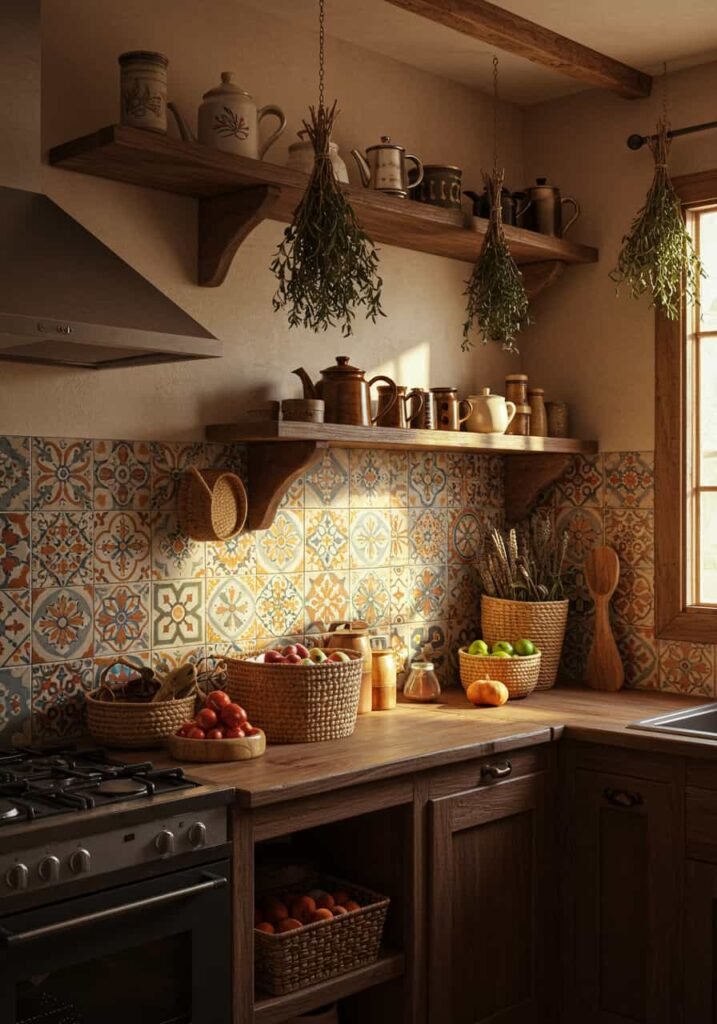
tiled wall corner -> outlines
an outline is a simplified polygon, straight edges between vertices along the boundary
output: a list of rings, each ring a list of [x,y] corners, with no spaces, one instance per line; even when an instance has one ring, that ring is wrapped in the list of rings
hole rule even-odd
[[[57,743],[71,740],[82,732],[82,698],[117,656],[164,671],[181,663],[267,645],[284,638],[311,637],[336,618],[360,617],[387,634],[402,657],[430,654],[445,683],[457,679],[452,648],[478,631],[478,596],[473,565],[482,530],[503,518],[502,459],[486,456],[331,449],[286,493],[273,526],[267,531],[243,534],[224,544],[199,544],[183,535],[177,519],[177,485],[189,466],[227,466],[245,476],[246,452],[240,445],[0,436],[0,746],[16,742]]]

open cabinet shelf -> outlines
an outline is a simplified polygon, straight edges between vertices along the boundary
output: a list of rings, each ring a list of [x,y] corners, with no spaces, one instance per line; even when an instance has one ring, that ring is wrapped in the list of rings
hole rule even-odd
[[[324,982],[281,996],[269,996],[258,993],[255,1001],[254,1018],[255,1024],[279,1024],[294,1017],[358,993],[380,984],[400,977],[404,971],[404,955],[399,953],[383,951],[376,962],[330,979]]]
[[[530,511],[539,494],[562,475],[574,455],[595,453],[597,442],[563,438],[521,437],[502,434],[481,434],[459,431],[425,430],[309,423],[279,420],[253,424],[228,424],[209,426],[206,431],[208,441],[246,444],[248,449],[249,505],[247,528],[251,530],[266,529],[271,525],[280,502],[291,483],[319,459],[323,451],[331,447],[418,451],[455,452],[506,455],[505,490],[507,520],[514,522],[523,519]]]
[[[114,125],[50,149],[49,161],[54,166],[141,186],[193,197],[199,199],[198,281],[207,287],[221,284],[241,243],[265,218],[289,223],[305,188],[308,177],[302,172],[140,129]],[[474,263],[488,226],[487,219],[468,217],[460,210],[447,210],[365,189],[344,186],[362,227],[374,241]],[[504,230],[514,258],[521,265],[529,294],[534,295],[553,282],[567,264],[596,263],[599,252],[593,247],[507,225]]]

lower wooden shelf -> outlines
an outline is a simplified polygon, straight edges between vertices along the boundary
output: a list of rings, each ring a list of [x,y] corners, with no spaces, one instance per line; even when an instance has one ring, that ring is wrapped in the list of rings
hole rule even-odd
[[[355,994],[369,988],[399,977],[404,973],[405,961],[403,954],[387,951],[383,951],[378,960],[370,965],[346,973],[318,984],[281,996],[267,996],[259,995],[255,1001],[254,1020],[256,1024],[279,1024],[293,1017]]]

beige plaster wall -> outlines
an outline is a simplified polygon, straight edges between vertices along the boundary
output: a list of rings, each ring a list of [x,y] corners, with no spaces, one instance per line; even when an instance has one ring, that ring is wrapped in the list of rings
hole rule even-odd
[[[546,175],[566,193],[578,198],[583,213],[570,236],[600,247],[599,264],[569,269],[559,282],[535,302],[535,322],[521,344],[524,367],[535,385],[544,385],[547,396],[569,401],[576,435],[599,438],[603,450],[651,450],[654,446],[654,319],[647,300],[635,301],[624,291],[618,299],[608,273],[615,263],[621,240],[643,200],[651,179],[652,159],[647,149],[632,153],[624,143],[629,134],[652,132],[661,101],[661,83],[656,83],[655,95],[647,101],[629,102],[606,93],[591,91],[528,109],[525,113],[525,147],[527,176]],[[713,119],[717,80],[717,62],[668,76],[671,119],[675,128]],[[675,176],[717,166],[717,132],[712,131],[674,141],[670,169]]]
[[[199,438],[205,423],[230,420],[249,396],[284,397],[300,394],[300,383],[288,371],[301,363],[315,373],[344,351],[366,370],[391,373],[406,384],[456,384],[468,391],[486,383],[496,387],[515,362],[494,347],[466,355],[459,351],[467,264],[383,246],[384,308],[389,316],[376,327],[361,321],[352,340],[342,340],[337,332],[317,335],[289,330],[284,316],[272,312],[273,278],[267,269],[283,227],[266,221],[241,249],[223,287],[203,290],[194,284],[196,205],[190,200],[44,167],[43,188],[55,200],[225,343],[225,358],[210,363],[97,372],[4,365],[0,375],[0,432],[106,437]],[[117,54],[131,48],[157,48],[170,56],[170,95],[193,121],[202,92],[217,83],[220,70],[234,69],[260,103],[279,103],[286,110],[290,128],[268,156],[280,164],[309,103],[316,100],[316,36],[244,6],[239,0],[126,0],[97,4],[97,0],[43,0],[43,145],[47,147],[117,120],[118,92]],[[430,162],[451,162],[465,167],[465,183],[478,183],[481,163],[490,163],[491,102],[483,95],[336,40],[328,39],[327,92],[339,96],[342,113],[336,137],[342,152],[370,144],[385,132]],[[501,112],[502,146],[510,182],[522,181],[522,114],[516,107],[505,106]]]

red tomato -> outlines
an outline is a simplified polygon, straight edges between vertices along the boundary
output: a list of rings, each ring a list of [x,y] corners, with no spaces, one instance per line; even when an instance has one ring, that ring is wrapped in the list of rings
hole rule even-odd
[[[251,726],[247,723],[243,730],[245,736],[251,736],[260,735],[262,731],[260,728]]]
[[[180,727],[176,732],[176,735],[186,737],[191,729],[195,728],[195,723],[191,721],[183,723]]]
[[[218,717],[214,710],[208,707],[206,707],[198,712],[195,719],[196,725],[205,730],[214,729],[218,723]]]
[[[223,730],[223,737],[226,739],[230,739],[243,738],[246,734],[242,728],[237,726],[238,727],[225,727]]]
[[[215,728],[207,731],[206,736],[207,740],[220,740],[224,738],[224,731],[219,728]]]
[[[203,730],[197,726],[193,726],[186,734],[187,738],[198,739],[204,739],[206,738],[204,730]]]
[[[205,706],[217,713],[220,713],[222,708],[231,703],[231,699],[226,692],[219,690],[215,690],[208,694],[205,701]]]
[[[224,725],[230,727],[242,727],[244,723],[248,720],[248,716],[242,707],[234,703],[230,703],[221,709],[221,719]]]

